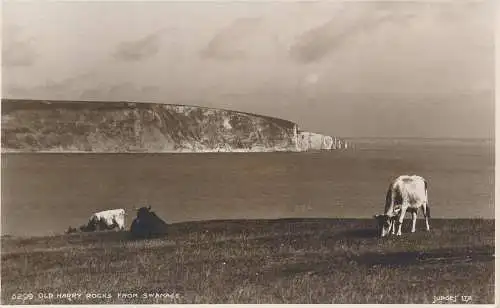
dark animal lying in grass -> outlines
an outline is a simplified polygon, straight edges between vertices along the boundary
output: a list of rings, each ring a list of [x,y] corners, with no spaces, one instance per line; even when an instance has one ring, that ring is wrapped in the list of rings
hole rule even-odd
[[[151,210],[151,206],[147,207],[142,207],[137,210],[137,216],[132,222],[130,230],[133,237],[142,238],[148,238],[161,236],[166,234],[168,225]]]

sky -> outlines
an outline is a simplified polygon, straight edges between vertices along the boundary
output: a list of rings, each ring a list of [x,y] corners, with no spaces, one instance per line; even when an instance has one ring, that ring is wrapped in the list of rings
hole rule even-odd
[[[230,109],[278,117],[297,122],[303,130],[344,137],[494,138],[494,1],[439,0],[433,1],[337,1],[298,2],[268,1],[175,2],[167,1],[141,2],[6,1],[2,9],[2,97],[19,99],[129,101],[187,104]]]

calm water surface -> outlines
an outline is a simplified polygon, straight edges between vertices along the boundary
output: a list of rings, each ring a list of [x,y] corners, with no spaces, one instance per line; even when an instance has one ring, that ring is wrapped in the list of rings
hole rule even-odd
[[[363,141],[359,143],[356,150],[313,153],[238,153],[188,154],[2,154],[2,234],[21,235],[41,235],[61,233],[69,226],[78,226],[84,223],[94,211],[123,207],[130,215],[127,219],[128,225],[134,217],[133,207],[149,203],[166,222],[219,219],[304,217],[368,218],[382,211],[389,181],[400,174],[419,174],[429,180],[429,194],[433,217],[449,218],[494,217],[494,148],[492,143],[478,142],[431,142],[417,141],[376,143]]]

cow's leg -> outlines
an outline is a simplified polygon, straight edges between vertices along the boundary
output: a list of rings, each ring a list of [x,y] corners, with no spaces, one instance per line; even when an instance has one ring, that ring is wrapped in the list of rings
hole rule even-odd
[[[413,211],[411,212],[412,216],[412,227],[411,231],[413,234],[416,230],[417,211]]]
[[[430,217],[430,209],[428,203],[424,203],[423,207],[422,208],[425,219],[426,227],[426,231],[430,231],[429,219]]]
[[[394,235],[396,234],[396,230],[397,224],[398,214],[402,213],[400,208],[396,210],[395,209],[395,214],[392,218],[391,216],[391,223],[392,235]]]
[[[406,205],[402,205],[400,214],[398,224],[398,230],[396,235],[399,236],[401,236],[402,232],[401,233],[403,221],[406,213],[407,207]]]

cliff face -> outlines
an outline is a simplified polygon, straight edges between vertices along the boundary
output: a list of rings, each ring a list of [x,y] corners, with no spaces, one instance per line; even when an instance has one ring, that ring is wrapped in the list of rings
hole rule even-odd
[[[297,138],[297,146],[299,151],[318,150],[324,150],[345,149],[349,148],[345,140],[335,137],[327,136],[320,134],[309,132],[299,132]]]
[[[336,148],[331,146],[333,138],[316,134],[298,132],[298,127],[295,123],[280,119],[232,111],[190,106],[143,103],[111,102],[81,102],[10,100],[3,99],[2,104],[2,149],[9,151],[66,151],[99,152],[222,152],[302,151],[313,149],[327,149]]]

